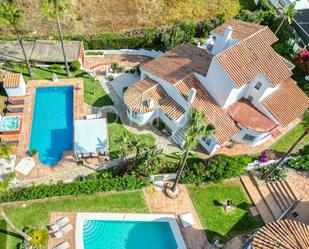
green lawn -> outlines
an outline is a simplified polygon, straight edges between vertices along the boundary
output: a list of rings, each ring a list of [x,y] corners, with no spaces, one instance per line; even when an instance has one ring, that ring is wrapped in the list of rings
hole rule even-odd
[[[192,200],[201,220],[204,229],[205,229],[208,238],[211,242],[215,238],[219,239],[221,242],[225,242],[235,236],[241,234],[246,234],[259,227],[263,224],[259,216],[255,217],[252,216],[248,208],[252,205],[246,193],[238,183],[225,183],[211,184],[199,186],[190,186],[189,189]],[[234,210],[229,213],[226,213],[220,203],[227,201],[229,199],[233,200]]]
[[[48,200],[43,202],[30,204],[25,208],[19,207],[12,207],[4,209],[6,213],[18,228],[22,228],[26,226],[32,227],[33,226],[43,226],[48,225],[51,212],[64,211],[72,211],[74,212],[79,211],[102,212],[118,212],[141,213],[148,213],[148,209],[143,196],[142,191],[137,191],[133,192],[111,193],[103,195],[97,194],[87,196],[69,197],[56,200]],[[6,231],[6,227],[4,223],[0,221],[0,248],[14,249],[20,240],[11,236],[5,236]],[[7,241],[7,246],[5,247],[5,241]]]
[[[119,117],[115,114],[109,113],[108,116],[108,133],[109,139],[110,155],[111,159],[114,159],[119,157],[121,146],[121,144],[117,143],[115,140],[125,132],[126,133],[130,136],[134,136],[135,138],[139,138],[140,140],[146,144],[151,147],[155,145],[155,139],[152,135],[148,134],[136,134],[132,133],[125,129]]]
[[[300,135],[304,132],[304,128],[302,124],[299,124],[286,135],[277,142],[270,148],[272,149],[281,152],[285,152],[290,148]],[[296,148],[294,152],[296,152],[304,146],[304,145],[309,144],[309,135],[307,135],[299,144]]]
[[[87,104],[98,107],[109,105],[113,105],[112,101],[101,86],[100,83],[91,76],[82,70],[79,70],[75,72],[71,72],[74,77],[79,77],[84,79],[84,100]],[[43,79],[51,79],[53,73],[57,74],[58,78],[66,78],[66,72],[64,68],[60,69],[41,68],[37,67],[32,68],[34,75],[32,79],[36,80]],[[13,71],[23,73],[25,79],[30,81],[29,75],[25,66],[21,65],[17,66],[16,65],[13,67]]]

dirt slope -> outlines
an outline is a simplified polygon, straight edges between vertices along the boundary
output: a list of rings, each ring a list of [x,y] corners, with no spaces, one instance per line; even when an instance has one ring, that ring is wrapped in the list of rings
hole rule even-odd
[[[219,12],[225,11],[229,17],[235,15],[241,6],[239,2],[245,0],[72,0],[72,10],[62,17],[62,21],[64,28],[65,34],[97,34],[106,31],[123,31],[137,29],[142,27],[155,26],[164,26],[183,21],[196,21],[215,16]],[[26,15],[23,27],[26,34],[51,34],[55,33],[55,27],[54,22],[42,16],[39,6],[40,0],[13,0],[23,5]],[[2,35],[8,32],[6,28],[2,26]]]

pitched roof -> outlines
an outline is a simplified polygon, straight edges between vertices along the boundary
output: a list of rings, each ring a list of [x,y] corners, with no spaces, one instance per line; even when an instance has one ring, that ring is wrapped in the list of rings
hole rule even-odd
[[[257,249],[265,249],[263,248],[272,249],[279,249],[283,248],[288,249],[302,249],[309,248],[309,226],[297,221],[291,220],[280,220],[282,221],[277,221],[269,223],[258,230],[253,239],[252,244],[252,248]]]
[[[219,143],[222,144],[227,141],[231,139],[232,136],[236,134],[239,130],[235,123],[223,108],[219,106],[207,91],[193,74],[191,74],[184,79],[176,84],[175,85],[178,90],[183,96],[186,99],[188,99],[188,95],[191,89],[194,88],[197,90],[196,95],[191,106],[195,108],[204,112],[206,116],[204,121],[205,125],[210,123],[214,125],[216,129],[215,136]]]
[[[270,44],[272,40],[276,41],[277,39],[273,33],[267,28],[266,28],[247,38],[235,45],[219,53],[215,58],[221,66],[236,84],[240,87],[246,84],[261,74],[267,75],[266,76],[274,86],[283,82],[291,76],[292,74],[288,67],[278,54],[274,51]]]
[[[182,44],[177,47],[154,59],[144,65],[143,68],[149,72],[173,84],[184,78],[193,72],[196,72],[206,76],[209,66],[213,57],[212,55],[208,54],[206,50],[202,49],[190,44]]]
[[[214,34],[224,35],[225,31],[228,26],[231,26],[233,29],[232,38],[238,40],[243,40],[261,30],[265,28],[266,27],[258,24],[241,21],[241,20],[232,19],[228,21],[217,27],[210,32]]]
[[[3,83],[3,87],[6,88],[18,88],[19,86],[21,74],[19,73],[15,73],[7,72],[5,75]]]
[[[286,126],[297,118],[301,118],[307,108],[309,108],[309,99],[303,91],[297,86],[296,82],[291,79],[287,79],[284,83],[280,85],[279,89],[263,100],[262,103],[278,121],[281,125]]]
[[[274,129],[277,125],[252,105],[252,103],[244,99],[240,99],[242,100],[237,101],[231,105],[227,108],[228,113],[232,118],[234,120],[238,123],[247,128],[258,132],[269,132]]]
[[[124,96],[124,100],[126,104],[129,108],[135,112],[145,113],[154,111],[160,107],[165,113],[165,114],[173,120],[178,120],[184,113],[184,109],[179,105],[169,96],[167,94],[159,84],[155,82],[148,78],[138,81],[132,85],[125,91]],[[147,102],[151,100],[154,102],[152,108]]]

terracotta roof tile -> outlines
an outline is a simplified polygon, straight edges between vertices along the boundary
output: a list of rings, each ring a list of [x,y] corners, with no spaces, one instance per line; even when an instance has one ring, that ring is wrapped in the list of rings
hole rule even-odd
[[[4,88],[18,88],[19,86],[21,74],[19,73],[13,73],[10,72],[6,73],[4,78],[3,85]]]
[[[262,103],[278,121],[282,126],[286,126],[297,118],[301,118],[306,109],[309,108],[309,99],[303,91],[297,86],[296,82],[291,79],[287,79],[284,83],[280,85],[278,90],[277,90],[272,94],[263,100]]]
[[[194,101],[191,105],[195,108],[204,112],[205,112],[206,118],[204,122],[206,125],[210,123],[214,125],[216,129],[215,136],[220,144],[222,144],[227,141],[231,139],[232,136],[236,134],[239,130],[235,123],[223,108],[219,106],[207,91],[193,74],[192,74],[187,77],[175,85],[178,90],[183,96],[186,99],[188,99],[188,95],[191,89],[195,88],[197,91]]]
[[[184,78],[193,72],[197,72],[203,75],[206,75],[213,56],[207,53],[206,50],[202,49],[190,44],[182,44],[175,48],[147,63],[142,67],[147,71],[173,84]]]
[[[236,84],[240,87],[246,84],[251,80],[255,79],[258,75],[262,74],[266,75],[270,82],[274,85],[280,84],[290,77],[292,74],[286,64],[278,54],[273,49],[270,44],[278,39],[274,35],[269,28],[266,28],[247,38],[241,42],[231,47],[216,55],[216,60]]]
[[[228,113],[231,117],[234,120],[238,123],[247,128],[258,132],[269,132],[274,129],[277,125],[252,105],[252,103],[244,99],[240,99],[242,100],[237,101],[231,105],[227,108]]]
[[[271,248],[278,249],[284,248],[287,249],[304,249],[309,248],[309,226],[299,222],[292,220],[280,220],[282,221],[277,221],[269,223],[258,230],[253,239],[252,244],[252,249],[273,249]]]
[[[126,104],[129,108],[135,112],[145,113],[154,111],[159,108],[163,110],[168,117],[175,121],[179,119],[184,113],[184,109],[180,106],[169,96],[167,94],[159,84],[146,77],[145,79],[139,81],[130,86],[124,93],[124,100]],[[146,101],[153,100],[153,105],[151,108]]]
[[[232,19],[217,27],[210,32],[214,34],[224,35],[225,31],[228,26],[231,26],[233,29],[232,38],[238,40],[243,40],[261,30],[265,28],[266,27],[258,24],[246,22],[240,20]]]

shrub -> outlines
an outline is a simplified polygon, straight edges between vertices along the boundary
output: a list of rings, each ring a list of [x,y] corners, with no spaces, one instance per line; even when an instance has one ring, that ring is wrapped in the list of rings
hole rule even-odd
[[[77,60],[75,60],[70,63],[70,68],[72,71],[76,71],[80,69],[81,65],[81,63]]]
[[[114,80],[114,76],[113,75],[109,75],[108,77],[108,81],[113,81]]]
[[[58,64],[53,64],[49,66],[49,69],[59,71],[63,68]]]
[[[130,190],[139,189],[144,186],[148,185],[147,179],[141,178],[137,178],[135,174],[125,175],[123,177],[115,176],[108,172],[102,172],[97,174],[88,180],[78,180],[71,183],[65,183],[54,185],[40,185],[22,188],[19,188],[7,190],[0,193],[0,203],[8,202],[21,201],[33,199],[39,199],[52,197],[57,196],[65,196],[85,194],[91,194],[99,192],[111,191],[115,191]]]
[[[193,166],[185,168],[184,172],[182,176],[182,183],[189,183],[198,184],[211,181],[214,182],[220,181],[234,177],[242,175],[244,173],[246,166],[253,160],[249,157],[245,156],[230,156],[221,154],[223,155],[216,155],[210,158],[204,163],[201,162],[193,165]]]
[[[274,172],[265,180],[269,181],[283,181],[285,180],[287,176],[288,170],[282,167],[277,167]],[[270,168],[274,165],[268,165],[265,167],[263,167],[258,170],[262,172],[262,174],[264,174],[271,169]]]
[[[124,87],[122,91],[124,93],[128,88],[129,87]]]
[[[265,150],[267,151],[263,151],[261,155],[258,160],[259,160],[260,163],[265,163],[271,160],[277,159],[277,155],[275,151],[269,150]]]
[[[112,64],[111,62],[110,68],[112,69],[113,73],[115,73],[119,66],[118,63],[114,62]]]
[[[288,160],[287,165],[292,168],[299,170],[309,170],[309,145],[305,145],[303,149],[301,149],[299,153],[299,157],[295,158],[292,158]]]
[[[123,73],[125,70],[126,69],[122,66],[118,66],[116,70],[117,73]]]
[[[104,55],[104,52],[102,51],[89,51],[85,52],[85,55],[92,56],[97,56]]]
[[[1,182],[0,183],[0,192],[3,191],[4,191],[8,188],[9,184],[9,183],[15,176],[16,175],[12,172],[7,174],[4,177],[3,181]]]

